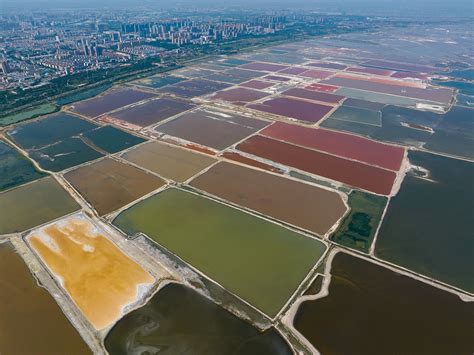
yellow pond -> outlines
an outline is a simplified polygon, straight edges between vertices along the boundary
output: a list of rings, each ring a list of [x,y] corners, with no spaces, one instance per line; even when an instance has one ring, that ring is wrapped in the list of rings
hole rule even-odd
[[[96,329],[102,329],[110,325],[120,318],[124,307],[136,301],[138,297],[139,286],[149,286],[156,280],[140,266],[123,253],[91,222],[81,215],[77,215],[47,226],[32,233],[28,240],[33,249],[39,254],[43,261],[60,282],[73,300]]]

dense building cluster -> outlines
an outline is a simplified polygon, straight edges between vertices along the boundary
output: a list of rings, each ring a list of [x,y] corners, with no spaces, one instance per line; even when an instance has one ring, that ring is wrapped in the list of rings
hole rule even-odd
[[[0,51],[1,67],[0,89],[8,89],[29,88],[44,84],[53,78],[90,70],[107,69],[121,64],[147,58],[164,56],[167,52],[186,51],[185,47],[201,46],[246,36],[271,34],[283,29],[287,20],[285,16],[253,16],[240,18],[204,16],[191,16],[184,18],[174,18],[168,13],[155,12],[148,14],[125,14],[113,11],[106,14],[99,12],[75,14],[63,13],[35,13],[28,15],[5,15],[0,18]]]

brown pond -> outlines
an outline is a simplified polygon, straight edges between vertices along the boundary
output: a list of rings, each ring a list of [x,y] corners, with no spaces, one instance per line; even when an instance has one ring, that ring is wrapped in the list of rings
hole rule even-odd
[[[58,305],[45,289],[39,286],[20,256],[16,253],[9,242],[0,243],[0,354],[91,354],[90,350],[79,334],[66,317]]]
[[[346,208],[341,197],[338,193],[300,182],[234,164],[224,162],[216,165],[192,181],[190,185],[232,202],[318,234],[323,236],[330,229],[345,212]]]
[[[185,114],[169,122],[163,124],[156,128],[157,131],[180,138],[212,148],[219,150],[226,148],[252,134],[269,124],[268,122],[228,113],[223,112],[200,109]]]
[[[432,354],[473,354],[474,344],[472,340],[472,321],[474,317],[474,304],[463,301],[457,296],[364,260],[344,253],[338,253],[332,262],[329,295],[320,299],[304,302],[300,307],[295,318],[295,327],[323,354]]]
[[[151,174],[130,165],[119,162],[109,158],[106,158],[92,164],[84,166],[69,172],[64,176],[97,211],[100,215],[104,215],[116,210],[166,184],[163,180]]]
[[[196,153],[180,148],[157,142],[151,142],[140,146],[124,154],[123,158],[133,163],[156,173],[166,178],[179,182],[183,182],[212,164],[217,160],[202,154]]]

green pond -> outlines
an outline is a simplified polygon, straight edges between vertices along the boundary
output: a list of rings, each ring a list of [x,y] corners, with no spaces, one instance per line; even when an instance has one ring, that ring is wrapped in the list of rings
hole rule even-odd
[[[144,306],[124,316],[111,330],[105,340],[105,347],[111,355],[142,354],[146,351],[149,354],[171,354],[207,355],[216,354],[253,355],[289,355],[293,353],[288,345],[275,329],[271,328],[264,332],[260,332],[255,328],[191,289],[179,284],[169,284],[162,289]]]
[[[31,162],[25,157],[8,144],[0,140],[0,191],[12,188],[40,178],[46,176],[46,174],[37,170]]]
[[[113,222],[119,228],[130,236],[142,232],[161,245],[227,289],[273,318],[277,314],[318,261],[327,248],[323,243],[249,214],[195,194],[172,188],[159,193],[140,202],[120,214]]]
[[[303,302],[297,312],[294,322],[295,327],[323,354],[361,354],[370,355],[391,354],[418,355],[422,354],[441,355],[449,354],[466,355],[474,353],[474,344],[472,340],[472,321],[474,317],[474,303],[464,302],[457,296],[349,254],[337,253],[332,262],[329,295],[319,299]]]
[[[382,109],[381,126],[371,124],[370,114],[364,115],[359,113],[360,109],[343,106],[332,114],[329,118],[322,122],[321,126],[337,130],[350,132],[369,137],[380,141],[397,143],[409,146],[420,147],[433,151],[474,159],[474,115],[474,109],[454,105],[446,114],[440,114],[395,106],[387,106]],[[337,113],[343,109],[344,117]],[[432,129],[434,133],[428,130]]]
[[[53,177],[47,177],[42,179],[20,187],[0,193],[0,211],[2,211],[0,221],[0,235],[24,231],[78,210],[80,207]]]
[[[352,122],[374,126],[382,126],[381,113],[382,112],[363,108],[355,107],[344,106],[344,104],[331,114],[330,119]]]
[[[394,106],[387,106],[382,109],[381,124],[380,126],[371,125],[361,120],[357,120],[359,116],[354,116],[353,120],[342,120],[329,118],[322,123],[321,126],[328,128],[355,133],[375,139],[380,141],[393,142],[411,146],[421,146],[429,140],[432,134],[426,130],[414,129],[402,125],[402,123],[407,123],[425,125],[428,127],[433,127],[441,120],[442,116],[434,113],[419,111],[411,109]]]
[[[426,179],[415,174],[408,174],[402,183],[400,191],[391,201],[378,236],[375,253],[378,257],[465,290],[474,293],[474,270],[472,266],[474,243],[472,228],[474,202],[474,163],[421,152],[410,151],[408,156],[411,163],[430,171]]]
[[[84,133],[83,136],[95,146],[109,153],[115,153],[128,148],[132,147],[145,141],[145,139],[141,138],[118,129],[111,126],[104,126],[97,129],[89,131]]]
[[[419,100],[406,97],[392,95],[356,89],[348,88],[343,87],[334,92],[339,95],[345,96],[349,98],[364,100],[369,101],[390,105],[397,105],[411,107],[415,107],[417,102],[419,102]]]
[[[343,106],[348,107],[360,108],[368,110],[376,111],[380,111],[387,105],[380,103],[374,102],[357,99],[350,98],[346,98],[343,103]]]

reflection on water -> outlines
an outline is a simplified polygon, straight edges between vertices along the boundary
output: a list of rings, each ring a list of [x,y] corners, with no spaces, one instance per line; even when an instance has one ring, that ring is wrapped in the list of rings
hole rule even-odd
[[[148,352],[152,354],[189,354],[196,355],[221,354],[262,355],[269,354],[280,355],[292,353],[288,345],[273,328],[262,333],[250,325],[189,288],[176,284],[171,284],[166,286],[155,295],[145,306],[132,312],[120,320],[109,333],[105,340],[106,349],[112,354],[140,354]]]

